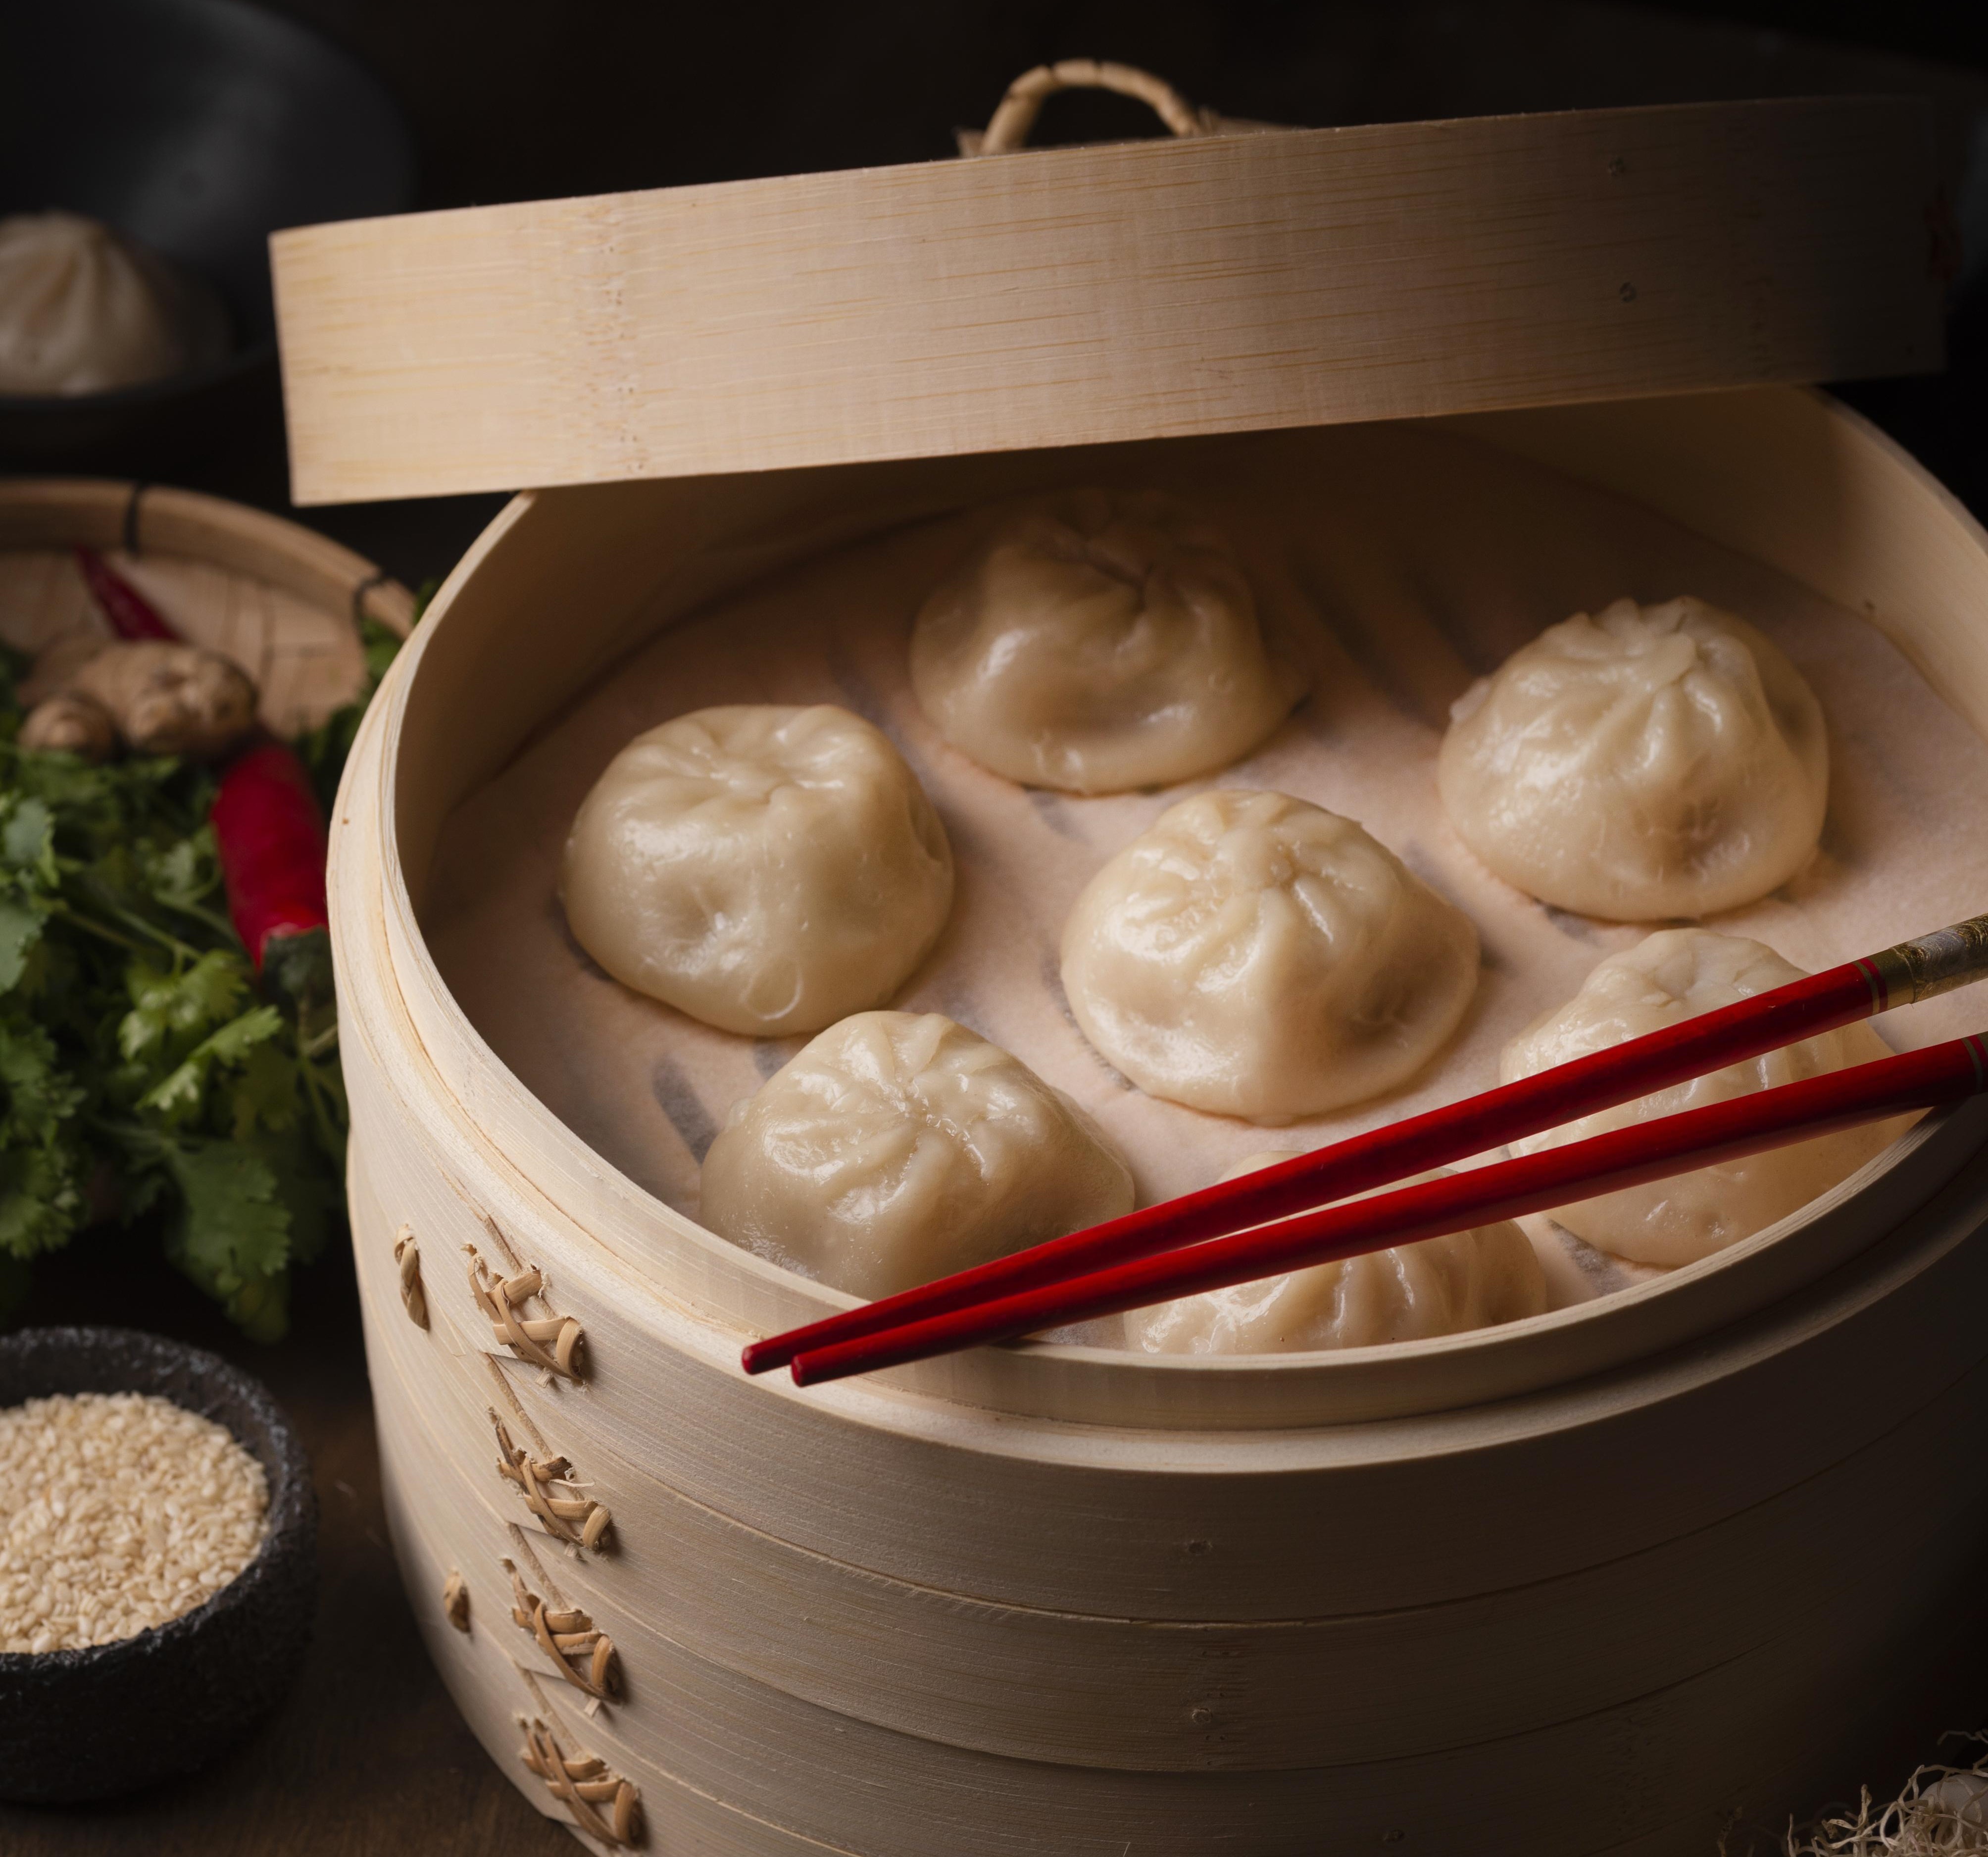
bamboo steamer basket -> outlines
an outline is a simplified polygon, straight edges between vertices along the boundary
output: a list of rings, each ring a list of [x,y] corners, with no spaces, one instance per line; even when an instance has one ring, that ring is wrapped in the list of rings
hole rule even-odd
[[[1905,455],[1838,404],[1778,378],[1902,367],[1927,356],[1923,204],[1895,113],[1861,103],[1830,120],[1722,117],[1712,142],[1777,174],[1787,198],[1865,199],[1857,254],[1771,211],[1750,260],[1787,236],[1807,264],[1746,355],[1672,318],[1635,394],[1635,343],[1599,339],[1568,369],[1502,324],[1453,382],[1405,357],[1283,401],[1266,384],[1339,286],[1263,205],[1301,196],[1314,225],[1405,173],[1439,191],[1460,137],[1519,191],[1574,159],[1683,164],[1629,213],[1639,228],[1705,222],[1704,113],[1641,112],[1422,131],[1198,135],[1179,144],[1032,156],[286,234],[276,248],[296,482],[313,497],[465,488],[497,471],[569,484],[520,495],[460,563],[365,722],[333,822],[333,915],[353,1125],[351,1214],[395,1549],[430,1652],[476,1733],[527,1795],[593,1845],[716,1853],[1293,1853],[1374,1846],[1509,1854],[1709,1852],[1726,1819],[1810,1802],[1924,1683],[1988,1538],[1988,1490],[1959,1475],[1988,1432],[1988,1106],[1949,1114],[1793,1219],[1663,1281],[1483,1334],[1331,1355],[1221,1362],[1039,1344],[985,1351],[807,1392],[738,1372],[742,1342],[849,1301],[718,1240],[636,1189],[521,1087],[451,998],[423,937],[424,884],[450,813],[595,677],[711,597],[847,539],[1169,446],[1309,443],[1215,435],[1408,411],[1636,499],[1780,570],[1883,628],[1980,732],[1988,715],[1988,537]],[[1236,232],[1222,252],[1281,240],[1286,291],[1259,315],[1289,339],[1190,394],[1133,392],[1109,343],[1059,354],[1077,388],[1035,397],[1040,358],[993,361],[1005,299],[969,316],[945,292],[962,242],[1060,200],[1087,240],[1138,245],[1161,196]],[[806,218],[841,261],[846,302],[888,291],[915,334],[954,302],[948,341],[899,353],[897,414],[860,400],[877,365],[809,296],[740,337],[723,312]],[[1506,225],[1550,297],[1554,242],[1595,229],[1587,178],[1537,187]],[[1150,271],[1114,300],[1120,325],[1191,330],[1207,296]],[[1716,238],[1645,273],[1660,306],[1733,255]],[[911,252],[835,242],[881,201],[925,235]],[[691,233],[725,279],[703,298],[659,261]],[[1878,1528],[1844,1523],[1881,1481],[1917,1491]],[[703,312],[671,332],[627,311],[661,290]],[[1016,402],[992,441],[970,440],[1005,366]],[[549,333],[489,282],[500,276],[563,306]],[[1797,157],[1861,126],[1858,158],[1827,174]],[[1554,301],[1599,326],[1601,299],[1585,273]],[[1440,306],[1467,347],[1477,302]]]

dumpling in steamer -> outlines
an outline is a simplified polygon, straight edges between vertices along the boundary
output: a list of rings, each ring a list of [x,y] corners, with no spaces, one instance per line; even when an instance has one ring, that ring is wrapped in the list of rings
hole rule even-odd
[[[1640,1263],[1669,1267],[1692,1262],[1735,1243],[1806,1205],[1880,1153],[1917,1118],[1911,1115],[1856,1128],[1557,1208],[1550,1219],[1598,1250]],[[1696,928],[1663,930],[1599,963],[1570,1002],[1537,1020],[1504,1048],[1499,1080],[1510,1082],[1802,978],[1804,971],[1758,942]],[[1512,1152],[1524,1155],[1890,1055],[1888,1048],[1868,1023],[1856,1023],[1512,1144]]]
[[[1469,919],[1422,882],[1356,824],[1297,799],[1271,792],[1217,790],[1178,803],[1103,868],[1080,895],[1063,932],[1062,977],[1073,1015],[1095,1048],[1143,1091],[1194,1108],[1270,1124],[1320,1113],[1380,1094],[1408,1080],[1451,1035],[1472,1000],[1479,974],[1478,936]]]
[[[1548,1301],[1545,1277],[1531,1244],[1516,1223],[1501,1222],[1129,1311],[1124,1318],[1128,1345],[1150,1354],[1246,1355],[1353,1348],[1459,1333],[1503,1324],[1544,1311]],[[1249,1155],[1222,1176],[1230,1180],[1291,1157],[1286,1152]],[[1449,1169],[1414,1177],[1432,1179]]]
[[[814,1040],[753,1095],[737,1105],[706,1154],[702,1173],[702,1223],[735,1243],[837,1287],[872,1300],[1131,1210],[1134,1192],[1128,1169],[1083,1111],[1013,1056],[942,1015],[873,1011],[850,1017]]]
[[[1471,850],[1498,875],[1549,905],[1594,916],[1630,922],[1703,915],[1756,901],[1797,873],[1814,854],[1824,818],[1829,759],[1822,711],[1810,687],[1779,648],[1747,622],[1691,597],[1646,607],[1621,599],[1593,618],[1582,613],[1550,628],[1459,700],[1439,759],[1439,784],[1447,815]]]
[[[695,711],[639,736],[614,757],[581,805],[565,847],[560,890],[574,937],[614,978],[723,1030],[766,1037],[811,1032],[889,999],[935,943],[950,911],[955,874],[943,826],[915,777],[887,739],[870,724],[836,706],[736,705]]]
[[[1272,732],[1303,693],[1303,676],[1266,649],[1250,583],[1222,534],[1176,501],[1157,492],[1115,493],[1094,488],[1033,502],[1009,514],[977,553],[931,594],[917,618],[911,650],[911,676],[920,705],[944,738],[979,764],[1016,781],[1088,795],[1173,783],[1225,766],[1250,752]]]
[[[227,318],[217,296],[204,284],[88,218],[54,211],[0,218],[0,394],[70,395],[108,391],[157,379],[220,360],[228,348]]]

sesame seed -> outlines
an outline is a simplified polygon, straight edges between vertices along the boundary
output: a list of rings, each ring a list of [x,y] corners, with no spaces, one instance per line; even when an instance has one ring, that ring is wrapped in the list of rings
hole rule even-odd
[[[0,1412],[0,1652],[35,1653],[113,1642],[194,1610],[233,1579],[254,1557],[264,1535],[269,1501],[264,1469],[224,1428],[159,1397],[89,1393],[34,1399]]]

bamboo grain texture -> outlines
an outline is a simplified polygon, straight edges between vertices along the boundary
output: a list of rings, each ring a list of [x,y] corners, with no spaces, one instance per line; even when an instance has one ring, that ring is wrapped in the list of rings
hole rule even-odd
[[[290,230],[271,242],[295,493],[299,502],[729,472],[1403,417],[1926,370],[1942,359],[1931,115],[1915,99],[1852,98],[1689,106],[1200,137],[457,211]]]
[[[596,1469],[634,1505],[625,1553],[610,1561],[553,1561],[568,1595],[600,1612],[642,1684],[685,1653],[785,1693],[899,1732],[1013,1758],[1150,1771],[1259,1770],[1442,1751],[1470,1740],[1488,1717],[1526,1728],[1614,1706],[1698,1676],[1733,1651],[1794,1629],[1823,1597],[1862,1577],[1886,1585],[1874,1554],[1918,1555],[1931,1540],[1968,1528],[1978,1497],[1968,1490],[1923,1519],[1924,1538],[1893,1534],[1881,1548],[1827,1524],[1902,1447],[1885,1436],[1755,1505],[1633,1554],[1537,1581],[1410,1609],[1283,1619],[1147,1620],[1000,1605],[890,1578],[783,1543],[684,1497],[627,1455],[598,1456]],[[517,1524],[462,1445],[468,1423],[418,1351],[380,1338],[394,1369],[391,1429],[434,1527],[461,1529],[451,1553],[497,1538]],[[1977,1368],[1959,1389],[1942,1389],[1919,1412],[1931,1416],[1951,1399],[1976,1416],[1988,1411],[1988,1369]],[[1449,1529],[1510,1528],[1505,1497],[1486,1492],[1483,1514],[1461,1497]],[[1577,1556],[1594,1551],[1572,1511],[1537,1519]],[[1311,1604],[1344,1603],[1344,1583],[1315,1569]],[[1780,1550],[1792,1537],[1814,1544],[1793,1569]],[[1590,1437],[1560,1450],[1608,1450],[1608,1440]],[[1652,1611],[1686,1622],[1653,1634]],[[1938,1425],[1915,1449],[1946,1449]],[[1951,1275],[1924,1294],[1959,1293]],[[1412,1521],[1377,1516],[1376,1531]]]
[[[1246,1823],[1253,1853],[1312,1852],[1322,1814],[1337,1828],[1404,1829],[1439,1849],[1466,1807],[1483,1829],[1472,1850],[1546,1854],[1601,1849],[1589,1838],[1649,1832],[1647,1802],[1625,1794],[1618,1776],[1628,1765],[1665,1777],[1665,1811],[1682,1821],[1650,1849],[1702,1852],[1711,1825],[1736,1798],[1768,1805],[1777,1770],[1797,1767],[1821,1724],[1797,1704],[1814,1688],[1840,1695],[1882,1685],[1902,1621],[1892,1594],[1912,1593],[1912,1622],[1964,1581],[1980,1502],[1950,1491],[1907,1540],[1865,1548],[1854,1568],[1828,1569],[1772,1622],[1734,1632],[1721,1663],[1658,1691],[1560,1721],[1429,1753],[1259,1769],[1222,1764],[1168,1774],[1071,1760],[1086,1747],[1076,1719],[1085,1696],[1055,1679],[1077,1647],[1062,1646],[1032,1670],[1046,1727],[1069,1727],[1059,1760],[1036,1763],[986,1754],[927,1731],[898,1732],[803,1700],[648,1631],[633,1642],[629,1702],[589,1723],[589,1743],[638,1778],[674,1849],[691,1847],[698,1813],[722,1810],[715,1850],[784,1850],[800,1839],[888,1857],[923,1857],[935,1847],[978,1857],[1033,1850],[1110,1850],[1111,1836],[1155,1853],[1197,1852]],[[413,1590],[479,1525],[476,1515],[441,1510],[431,1461],[405,1452],[416,1432],[397,1394],[390,1399],[385,1453],[396,1544]],[[520,1680],[502,1646],[463,1642],[431,1608],[421,1621],[444,1677],[494,1750],[507,1745]],[[1290,1690],[1257,1691],[1251,1679],[1317,1680],[1325,1671],[1214,1663],[1215,1679],[1195,1706],[1233,1735],[1238,1717],[1290,1706]],[[1647,1642],[1702,1598],[1702,1588],[1644,1589],[1623,1578],[1611,1586],[1613,1609],[1636,1619]],[[1724,1581],[1751,1556],[1763,1585],[1787,1564],[1785,1535],[1727,1541],[1700,1579]],[[1936,1441],[1979,1426],[1983,1389],[1976,1383],[1917,1416]],[[1545,1774],[1568,1785],[1567,1818],[1541,1825],[1522,1806]],[[1510,1636],[1578,1656],[1575,1629],[1550,1616],[1541,1631],[1514,1620]],[[1830,1497],[1842,1501],[1880,1459],[1875,1453],[1784,1524],[1810,1526]],[[1391,1657],[1385,1620],[1374,1621],[1368,1664]],[[529,1688],[534,1700],[559,1696],[556,1678],[539,1673]],[[909,1639],[894,1633],[868,1653],[880,1661]],[[1513,1669],[1503,1660],[1479,1677],[1488,1686]],[[673,1615],[658,1605],[650,1614],[668,1629]]]

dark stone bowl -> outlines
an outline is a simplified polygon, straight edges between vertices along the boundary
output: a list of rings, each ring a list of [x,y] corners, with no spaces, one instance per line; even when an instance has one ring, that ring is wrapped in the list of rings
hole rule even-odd
[[[129,1392],[159,1395],[225,1426],[265,1469],[271,1497],[265,1537],[254,1559],[231,1583],[191,1613],[110,1645],[36,1654],[0,1652],[0,1798],[34,1804],[101,1798],[136,1789],[201,1765],[242,1736],[282,1697],[296,1676],[308,1642],[315,1605],[316,1504],[304,1449],[272,1396],[259,1382],[213,1355],[148,1333],[111,1328],[44,1328],[0,1338],[0,1409],[51,1394]]]
[[[360,62],[299,22],[243,0],[0,0],[0,215],[63,208],[97,218],[207,281],[228,307],[234,350],[208,367],[153,382],[76,397],[0,396],[0,467],[143,476],[161,474],[248,428],[279,425],[269,235],[288,226],[404,211],[414,202],[416,170],[411,134],[395,99]]]

